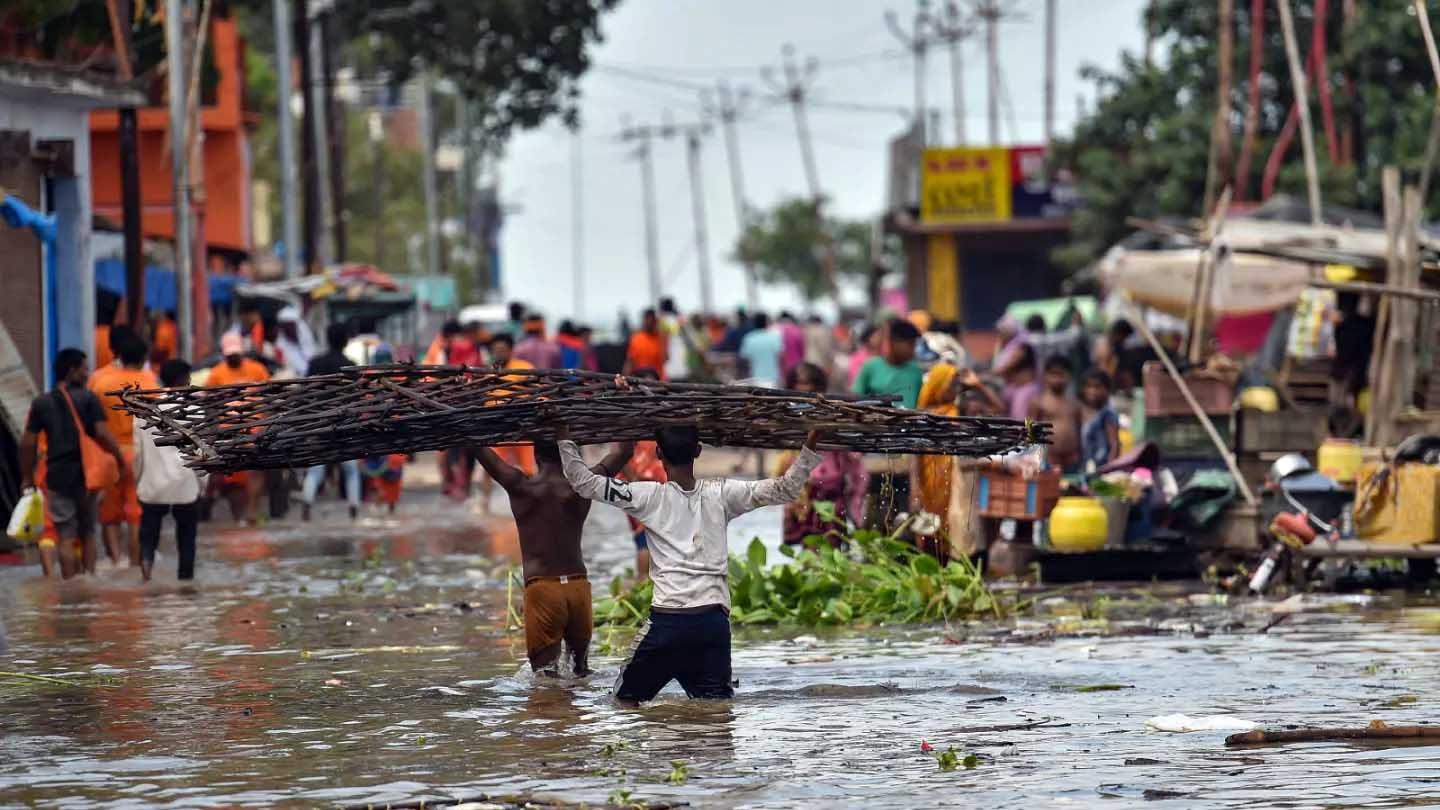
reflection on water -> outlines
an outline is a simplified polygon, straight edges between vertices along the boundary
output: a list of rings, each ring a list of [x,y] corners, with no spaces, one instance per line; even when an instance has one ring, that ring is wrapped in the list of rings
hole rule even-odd
[[[433,502],[401,520],[219,532],[205,542],[195,588],[178,585],[168,557],[150,588],[125,571],[67,583],[39,581],[29,569],[0,572],[0,614],[11,644],[0,669],[57,677],[67,684],[0,678],[0,804],[347,805],[505,793],[601,803],[614,791],[721,807],[807,804],[940,806],[954,803],[1113,806],[1114,799],[1168,801],[1171,806],[1393,806],[1440,802],[1440,748],[1322,744],[1228,752],[1217,734],[1166,735],[1144,731],[1144,719],[1161,713],[1233,714],[1267,724],[1359,725],[1378,717],[1395,724],[1433,719],[1440,697],[1432,672],[1440,644],[1434,610],[1385,602],[1359,611],[1300,614],[1265,634],[1224,632],[1230,619],[1250,629],[1265,623],[1250,607],[1181,609],[1214,632],[1016,643],[994,626],[825,632],[806,639],[776,629],[736,633],[737,701],[723,704],[687,702],[676,688],[638,712],[615,709],[607,694],[617,663],[612,652],[598,656],[599,672],[585,682],[532,682],[523,666],[522,637],[506,631],[505,565],[515,559],[513,536],[483,532],[470,514]],[[622,567],[631,551],[620,523],[587,542],[598,574]],[[981,755],[977,769],[942,773],[920,749],[922,740]],[[687,764],[684,784],[665,782],[676,759]],[[1076,691],[1097,683],[1129,687],[1112,691]]]

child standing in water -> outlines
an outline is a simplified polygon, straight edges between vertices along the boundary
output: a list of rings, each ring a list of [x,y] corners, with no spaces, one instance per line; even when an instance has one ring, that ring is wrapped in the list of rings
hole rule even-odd
[[[692,699],[732,699],[730,644],[727,525],[736,517],[762,507],[787,503],[797,498],[822,456],[814,450],[819,435],[812,430],[797,458],[783,477],[756,481],[695,478],[693,465],[701,450],[697,428],[674,425],[657,430],[656,440],[669,482],[624,482],[587,468],[574,441],[562,440],[559,445],[565,477],[581,497],[607,502],[642,522],[648,530],[653,588],[651,618],[635,638],[628,661],[622,666],[615,688],[616,701],[631,706],[650,700],[671,680],[677,680]]]

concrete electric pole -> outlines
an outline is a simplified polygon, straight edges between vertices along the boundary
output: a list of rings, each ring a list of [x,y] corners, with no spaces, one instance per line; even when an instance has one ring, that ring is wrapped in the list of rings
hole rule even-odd
[[[717,114],[723,130],[736,221],[737,233],[743,233],[748,221],[748,208],[745,197],[742,167],[735,127],[741,109],[749,97],[748,91],[741,89],[738,94],[732,92],[730,86],[722,81],[717,85],[718,101]],[[747,310],[754,313],[759,307],[758,287],[753,265],[747,260],[744,264]]]
[[[908,32],[900,25],[897,14],[893,11],[886,11],[885,20],[892,33],[912,55],[914,72],[914,124],[921,137],[922,144],[927,143],[925,90],[926,68],[926,58],[930,33],[926,30],[932,26],[927,0],[918,0],[912,28]]]

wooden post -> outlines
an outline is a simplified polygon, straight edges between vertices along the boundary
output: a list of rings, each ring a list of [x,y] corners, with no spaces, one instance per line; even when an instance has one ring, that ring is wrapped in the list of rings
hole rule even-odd
[[[1382,427],[1389,411],[1388,402],[1389,398],[1390,364],[1387,360],[1389,344],[1390,323],[1397,313],[1392,312],[1394,303],[1389,296],[1381,299],[1375,334],[1375,344],[1368,371],[1368,386],[1370,394],[1370,404],[1366,422],[1366,443],[1372,445],[1383,444]],[[1382,170],[1382,202],[1385,221],[1386,245],[1386,283],[1399,286],[1399,237],[1402,215],[1398,167],[1388,166]]]
[[[1399,438],[1395,433],[1396,420],[1413,402],[1417,366],[1416,351],[1416,332],[1420,314],[1417,300],[1407,297],[1397,297],[1392,304],[1395,310],[1390,326],[1390,346],[1387,352],[1392,371],[1387,402],[1389,408],[1382,433],[1388,445]],[[1423,208],[1418,188],[1411,186],[1405,188],[1403,196],[1404,217],[1399,245],[1401,250],[1400,263],[1401,280],[1397,286],[1413,289],[1420,285],[1419,231]]]
[[[1188,360],[1193,364],[1201,362],[1204,343],[1204,334],[1208,317],[1209,300],[1213,289],[1214,262],[1214,251],[1213,244],[1227,216],[1233,190],[1227,186],[1221,195],[1219,202],[1207,221],[1203,234],[1204,242],[1190,303],[1187,309],[1187,329]]]
[[[1229,120],[1233,80],[1234,0],[1218,0],[1218,41],[1216,110],[1212,128],[1204,198],[1204,209],[1209,210],[1219,187],[1226,182],[1232,169],[1232,134]]]
[[[1299,54],[1293,18],[1289,0],[1276,0],[1280,15],[1286,53],[1300,125],[1312,225],[1319,225],[1323,221],[1312,125],[1308,102],[1308,92],[1305,74]]]

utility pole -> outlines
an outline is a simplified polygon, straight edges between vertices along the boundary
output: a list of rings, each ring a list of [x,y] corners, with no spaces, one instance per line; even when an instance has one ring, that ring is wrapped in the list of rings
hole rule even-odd
[[[1002,92],[1001,85],[998,49],[998,25],[1001,20],[1010,17],[1003,6],[1004,0],[974,0],[974,14],[984,23],[985,31],[987,59],[987,101],[988,135],[989,144],[993,146],[1000,142],[999,101]]]
[[[169,124],[174,222],[174,258],[177,288],[177,317],[181,358],[192,362],[194,344],[191,287],[192,257],[189,185],[189,153],[186,147],[187,117],[185,107],[185,55],[181,0],[166,0],[165,21],[169,106]]]
[[[1050,148],[1054,132],[1056,53],[1056,0],[1046,0],[1044,25],[1045,35],[1044,90],[1044,143],[1047,153]]]
[[[205,137],[201,115],[202,103],[199,90],[202,55],[210,28],[210,16],[215,4],[209,0],[202,0],[198,21],[193,13],[186,21],[186,40],[189,44],[189,73],[186,108],[189,129],[186,149],[190,168],[190,203],[194,209],[192,250],[194,254],[191,281],[193,336],[192,351],[197,358],[210,355],[210,314],[208,290],[206,223],[207,203],[203,150]]]
[[[685,130],[688,169],[691,189],[694,224],[702,311],[714,315],[715,311],[704,202],[703,181],[700,162],[701,136],[707,130],[700,126],[691,126]]]
[[[316,193],[318,228],[315,257],[321,272],[334,260],[331,237],[333,233],[334,215],[329,192],[332,167],[328,128],[329,108],[329,95],[325,85],[330,84],[331,78],[325,64],[323,49],[324,18],[322,12],[309,21],[306,51],[311,58],[312,104],[307,110],[306,124],[315,145]]]
[[[277,60],[279,143],[281,174],[282,229],[284,244],[284,274],[286,279],[294,279],[302,275],[299,260],[301,245],[296,207],[297,189],[294,118],[291,103],[293,88],[292,66],[291,19],[289,0],[273,0],[273,7]]]
[[[805,100],[818,68],[818,61],[812,57],[807,59],[803,69],[795,63],[793,45],[786,43],[781,50],[785,79],[783,83],[778,80],[768,66],[761,69],[761,76],[779,95],[789,101],[794,115],[806,176],[821,242],[822,263],[838,310],[839,306],[839,293],[836,279],[833,243],[825,226],[822,194],[815,164],[809,129],[804,109]],[[923,121],[923,110],[919,113]],[[923,129],[923,122],[919,126]]]
[[[315,139],[314,116],[313,69],[310,44],[309,0],[296,0],[294,8],[294,43],[299,55],[300,76],[299,81],[302,96],[303,124],[301,128],[301,198],[303,202],[303,242],[300,246],[307,274],[315,268],[318,252],[320,222],[319,202],[320,186],[316,162],[317,143]]]
[[[473,220],[473,204],[474,192],[472,123],[469,98],[462,92],[456,92],[456,106],[457,128],[460,134],[461,162],[457,176],[457,182],[463,227],[461,229],[465,246],[473,249],[475,242],[471,229]],[[477,300],[483,300],[486,285],[483,271],[477,269],[475,276],[477,287],[473,293]]]
[[[748,98],[748,92],[743,89],[736,95],[732,94],[730,86],[722,80],[718,85],[718,116],[722,124],[736,220],[737,233],[743,233],[748,220],[741,164],[735,125],[740,109]],[[747,311],[754,313],[759,307],[758,289],[753,265],[746,259],[744,263]]]
[[[127,303],[127,322],[138,331],[143,329],[146,297],[143,252],[142,221],[137,113],[133,106],[118,109],[118,146],[121,177],[123,246]],[[110,0],[107,4],[120,75],[127,81],[133,79],[133,17],[131,0]]]
[[[422,140],[423,178],[422,177],[426,219],[426,272],[431,276],[438,276],[440,272],[438,205],[434,158],[435,145],[433,131],[430,76],[427,70],[422,72],[417,83],[419,92],[418,114]]]
[[[943,17],[931,19],[938,38],[946,43],[950,60],[953,115],[955,120],[956,145],[963,146],[967,143],[963,75],[963,58],[962,43],[974,33],[973,25],[963,17],[958,4],[952,0],[946,4]]]
[[[888,10],[885,14],[885,22],[893,34],[912,55],[914,72],[914,122],[923,144],[928,143],[926,132],[925,78],[926,64],[926,55],[929,43],[926,28],[931,25],[927,0],[917,0],[916,10],[912,29],[908,32],[899,24],[897,13]]]
[[[575,319],[581,319],[584,302],[584,262],[583,193],[583,162],[581,134],[577,128],[572,134],[571,146],[572,242],[572,269],[573,273],[572,296],[572,313]]]
[[[322,70],[322,96],[324,103],[325,141],[328,145],[325,164],[328,170],[333,256],[336,262],[344,262],[347,254],[347,236],[344,217],[346,124],[343,107],[335,92],[336,73],[333,61],[334,33],[334,10],[332,5],[319,19],[319,42]]]
[[[384,216],[384,200],[386,192],[384,187],[383,162],[384,121],[382,112],[372,109],[367,116],[367,133],[372,149],[372,175],[371,194],[374,201],[374,219],[375,223],[373,253],[375,266],[383,269],[387,266],[384,261],[386,230]]]
[[[782,47],[784,82],[779,81],[768,66],[761,69],[761,76],[775,91],[777,95],[788,100],[794,115],[808,189],[812,198],[818,202],[821,194],[807,119],[805,114],[804,105],[811,84],[818,69],[818,62],[813,58],[808,58],[802,70],[794,61],[794,46],[788,43]]]
[[[658,251],[658,237],[656,224],[653,166],[652,159],[652,141],[655,131],[649,126],[631,127],[627,125],[622,131],[621,140],[627,142],[635,141],[637,145],[633,155],[639,160],[641,168],[649,295],[651,304],[658,302],[661,296],[661,274]]]

